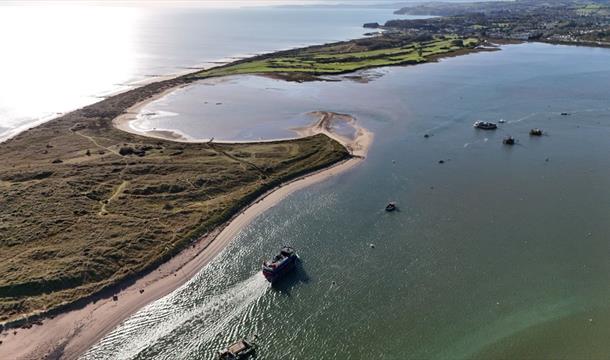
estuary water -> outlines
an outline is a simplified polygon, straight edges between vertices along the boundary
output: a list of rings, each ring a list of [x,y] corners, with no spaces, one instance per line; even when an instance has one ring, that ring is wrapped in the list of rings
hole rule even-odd
[[[137,5],[135,1],[126,6],[114,1],[112,5],[94,5],[75,2],[56,1],[34,2],[0,4],[0,26],[2,55],[0,61],[0,141],[18,132],[70,110],[98,101],[104,96],[165,75],[193,71],[192,67],[208,67],[220,62],[257,53],[361,37],[366,31],[361,24],[372,21],[384,22],[401,16],[392,14],[393,9],[353,8],[281,8],[257,7],[228,9],[204,7],[205,2],[184,2],[172,5]]]
[[[160,116],[141,126],[170,128],[195,137],[217,136],[222,138],[275,137],[302,121],[309,111],[324,110],[352,114],[376,136],[367,160],[351,171],[294,194],[256,219],[213,261],[183,287],[137,312],[90,350],[83,359],[214,359],[215,351],[240,338],[257,336],[258,359],[431,359],[496,358],[604,358],[610,351],[610,276],[610,212],[610,50],[533,44],[504,46],[501,51],[474,54],[418,66],[369,70],[363,75],[371,81],[292,83],[252,76],[234,77],[217,83],[201,83],[150,105],[154,111],[168,111],[175,116]],[[299,270],[273,289],[260,275],[260,263],[286,244],[296,247],[302,260]],[[475,120],[504,121],[495,132],[477,131],[471,126]],[[386,213],[384,207],[388,201],[397,201],[400,212]],[[536,126],[546,131],[543,137],[530,137],[527,132]],[[511,147],[501,144],[504,136],[514,135],[518,143]]]

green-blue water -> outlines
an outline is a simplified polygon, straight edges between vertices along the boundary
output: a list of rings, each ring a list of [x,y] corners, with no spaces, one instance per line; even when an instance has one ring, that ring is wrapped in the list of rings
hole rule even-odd
[[[294,194],[268,211],[240,233],[228,248],[186,285],[135,314],[85,355],[85,359],[213,359],[216,350],[241,337],[258,334],[259,359],[456,359],[480,356],[484,358],[597,358],[609,353],[610,245],[610,50],[527,44],[504,47],[502,51],[465,56],[419,66],[373,70],[383,75],[366,84],[351,81],[296,84],[254,77],[234,78],[228,83],[195,86],[182,100],[170,99],[152,105],[180,114],[172,118],[158,118],[158,127],[171,127],[201,137],[207,136],[204,100],[223,102],[226,122],[238,121],[251,110],[266,111],[272,124],[283,118],[297,119],[313,109],[351,113],[376,135],[367,161],[349,172]],[[296,247],[302,259],[302,268],[278,289],[271,289],[259,272],[260,262],[286,243]],[[500,121],[507,121],[495,132],[476,131],[471,124],[476,120]],[[387,214],[382,209],[389,200],[397,201],[401,211]],[[509,134],[519,139],[517,146],[504,147],[500,140]],[[544,128],[546,136],[531,139],[527,134],[532,127]],[[227,91],[228,85],[244,91]],[[173,100],[183,105],[172,109]]]

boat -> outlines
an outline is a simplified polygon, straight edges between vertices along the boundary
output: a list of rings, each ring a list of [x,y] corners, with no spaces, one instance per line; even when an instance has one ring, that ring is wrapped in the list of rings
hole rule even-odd
[[[478,129],[487,130],[493,130],[497,129],[497,125],[495,123],[482,121],[476,121],[473,126]]]
[[[244,339],[240,339],[240,340],[229,346],[228,348],[218,351],[218,360],[241,360],[249,358],[250,356],[254,354],[255,349],[254,344]]]
[[[529,134],[531,135],[529,136],[541,136],[543,135],[543,131],[542,130],[538,128],[533,128],[535,129],[531,129]]]
[[[397,208],[396,203],[394,202],[390,202],[385,208],[386,211],[389,212],[395,211]]]
[[[517,142],[516,141],[513,137],[509,136],[503,139],[503,144],[508,145],[513,145]]]
[[[298,257],[294,249],[285,245],[280,251],[280,253],[273,258],[273,259],[269,261],[265,261],[262,266],[262,272],[264,276],[269,282],[273,282],[282,276],[286,273],[293,269],[298,259]]]

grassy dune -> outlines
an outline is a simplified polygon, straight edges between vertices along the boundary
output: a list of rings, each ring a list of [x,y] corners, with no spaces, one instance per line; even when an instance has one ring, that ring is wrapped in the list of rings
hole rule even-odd
[[[330,165],[349,156],[343,146],[323,135],[291,141],[251,144],[186,144],[137,136],[114,129],[110,121],[128,106],[166,87],[154,85],[117,96],[75,112],[26,132],[0,146],[0,283],[0,320],[5,321],[27,313],[48,309],[85,297],[121,280],[145,271],[166,260],[196,239],[225,221],[259,195],[284,181]]]

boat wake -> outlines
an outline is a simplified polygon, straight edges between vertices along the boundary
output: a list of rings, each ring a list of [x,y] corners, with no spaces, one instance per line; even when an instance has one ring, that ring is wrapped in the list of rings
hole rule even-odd
[[[538,112],[534,112],[518,119],[507,121],[508,125],[509,124],[519,123],[530,119],[540,114]]]
[[[212,358],[215,351],[239,337],[248,336],[254,334],[238,334],[240,324],[248,318],[249,310],[270,286],[259,272],[244,281],[236,284],[222,293],[210,294],[206,291],[193,292],[193,288],[205,288],[205,286],[188,283],[173,293],[147,306],[131,317],[81,357],[87,360],[148,358],[152,356],[159,358],[186,358],[196,353],[198,358]],[[230,324],[236,324],[231,329]]]

